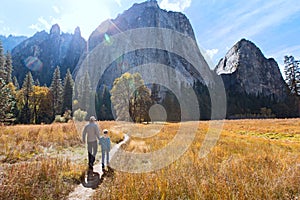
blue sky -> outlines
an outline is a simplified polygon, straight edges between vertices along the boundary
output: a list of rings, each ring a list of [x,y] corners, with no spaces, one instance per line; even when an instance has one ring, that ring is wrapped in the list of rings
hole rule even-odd
[[[254,42],[262,51],[266,57],[274,57],[282,68],[284,55],[293,55],[300,60],[300,4],[299,0],[252,0],[248,1],[234,0],[158,0],[160,7],[164,9],[183,12],[189,19],[194,29],[198,44],[201,48],[205,50],[212,59],[213,63],[216,64],[234,44],[242,38],[248,39]],[[96,27],[103,21],[109,18],[114,18],[135,3],[143,2],[144,0],[76,0],[12,0],[1,2],[0,13],[0,34],[8,36],[10,34],[32,36],[35,32],[43,30],[49,31],[52,24],[57,23],[59,24],[63,32],[73,32],[76,26],[80,26],[83,37],[87,38]]]

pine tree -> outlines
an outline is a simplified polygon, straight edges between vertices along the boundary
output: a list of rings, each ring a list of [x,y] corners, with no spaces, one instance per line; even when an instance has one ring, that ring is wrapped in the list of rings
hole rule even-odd
[[[6,76],[5,63],[5,56],[4,56],[2,43],[0,40],[0,79],[1,77],[4,81],[6,80]]]
[[[292,94],[295,94],[300,95],[300,61],[295,60],[293,56],[286,56],[284,57],[285,71],[284,69],[285,75],[285,80],[287,84],[290,89]]]
[[[13,78],[13,83],[17,90],[21,88],[20,87],[17,79],[15,75]]]
[[[52,82],[50,88],[51,91],[53,96],[53,103],[54,115],[61,115],[62,113],[62,101],[63,89],[61,80],[60,75],[60,69],[58,65],[53,74]]]
[[[72,78],[72,76],[69,69],[68,68],[66,75],[64,79],[64,83],[63,98],[63,111],[70,110],[72,110],[72,102],[73,92],[74,82]]]
[[[12,62],[11,54],[8,52],[7,51],[6,58],[4,68],[6,72],[6,76],[5,80],[7,84],[8,83],[12,82],[12,73],[13,69]]]
[[[104,85],[103,84],[102,89],[99,90],[96,95],[96,103],[97,119],[102,120],[114,120],[111,108],[111,99],[110,101],[111,96],[108,89],[106,85]]]
[[[36,86],[40,86],[40,83],[38,77],[34,82],[35,87]]]
[[[23,99],[19,99],[19,101],[23,102],[23,106],[19,109],[21,110],[20,112],[19,121],[22,123],[29,124],[31,121],[31,112],[29,106],[30,97],[31,97],[33,90],[33,79],[31,73],[32,72],[28,72],[23,82],[22,89],[21,88],[23,95]]]
[[[2,78],[0,78],[0,122],[2,122],[6,121],[14,116],[14,112],[15,100],[13,96],[12,92],[8,86]]]

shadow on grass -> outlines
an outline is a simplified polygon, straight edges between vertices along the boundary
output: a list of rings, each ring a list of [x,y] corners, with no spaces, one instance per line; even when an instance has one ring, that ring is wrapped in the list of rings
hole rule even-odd
[[[101,177],[99,173],[93,171],[93,169],[88,169],[88,170],[83,172],[81,176],[81,182],[84,187],[89,188],[95,189],[100,185],[102,184],[105,177],[112,178],[113,178],[114,174],[114,170],[112,168],[108,167],[108,170],[103,170],[103,173]]]

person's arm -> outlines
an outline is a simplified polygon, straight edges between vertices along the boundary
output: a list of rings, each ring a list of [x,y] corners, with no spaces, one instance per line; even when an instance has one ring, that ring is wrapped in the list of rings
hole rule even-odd
[[[108,140],[108,149],[111,150],[111,142],[109,137]]]
[[[82,134],[82,140],[85,144],[86,136],[86,126],[85,126],[83,131]]]
[[[98,140],[100,143],[100,130],[97,124],[96,125],[96,133],[95,133]]]

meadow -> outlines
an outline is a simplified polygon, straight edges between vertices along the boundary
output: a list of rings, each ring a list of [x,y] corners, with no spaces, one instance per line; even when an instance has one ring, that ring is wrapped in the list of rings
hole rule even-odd
[[[194,140],[185,153],[177,160],[165,168],[147,173],[128,173],[115,170],[114,175],[105,178],[103,182],[96,190],[93,199],[300,199],[300,119],[265,119],[263,120],[225,120],[219,140],[206,157],[200,159],[199,152],[209,126],[209,121],[181,123],[149,124],[131,124],[123,122],[99,122],[100,127],[109,129],[112,140],[115,144],[122,139],[124,133],[137,133],[132,136],[127,144],[122,146],[124,150],[134,153],[147,153],[163,148],[173,139],[177,132],[179,126],[186,126],[186,130],[193,126],[198,126]],[[67,124],[2,126],[0,130],[0,195],[2,199],[64,199],[80,182],[80,177],[86,168],[87,159],[85,147],[81,141],[80,131],[85,123],[75,125],[73,122]],[[150,135],[152,130],[160,130],[156,135]],[[138,134],[150,136],[141,139]],[[188,130],[186,134],[190,134]]]

